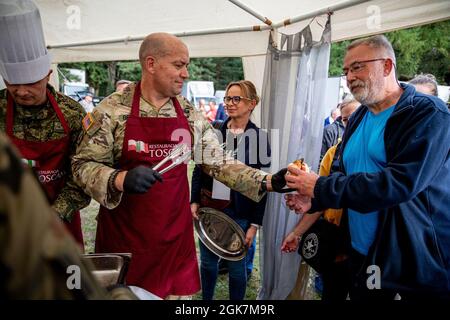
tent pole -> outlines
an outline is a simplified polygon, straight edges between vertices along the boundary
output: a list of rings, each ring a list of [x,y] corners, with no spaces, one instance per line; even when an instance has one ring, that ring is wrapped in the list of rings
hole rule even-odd
[[[309,13],[292,18],[286,19],[284,21],[271,25],[259,25],[243,27],[228,28],[208,30],[192,31],[176,33],[172,34],[179,37],[197,36],[242,32],[261,31],[270,29],[274,29],[317,16],[346,8],[370,1],[371,0],[349,0],[332,6],[320,9],[311,13]],[[122,43],[120,42],[142,41],[146,36],[136,36],[134,37],[118,38],[114,39],[95,41],[78,42],[58,45],[48,45],[47,49],[66,48],[105,44]]]
[[[227,0],[230,2],[234,4],[240,8],[258,19],[267,25],[269,25],[269,27],[272,23],[272,21],[266,17],[263,16],[258,13],[249,7],[237,0]]]
[[[267,30],[271,28],[266,25],[256,25],[254,26],[238,27],[208,30],[190,31],[184,32],[172,33],[173,35],[178,37],[199,36],[215,34],[221,34],[239,32],[247,32]],[[133,37],[129,36],[129,37],[104,40],[79,42],[57,45],[48,45],[46,49],[67,48],[85,46],[106,44],[121,43],[121,42],[125,43],[136,41],[142,41],[146,36],[135,36]]]
[[[343,9],[347,8],[348,7],[358,5],[371,0],[349,0],[332,6],[323,8],[316,11],[312,13],[309,13],[297,16],[297,17],[285,19],[284,21],[274,24],[273,27],[276,28],[285,26],[304,20],[308,19],[313,18],[320,15],[329,13]]]

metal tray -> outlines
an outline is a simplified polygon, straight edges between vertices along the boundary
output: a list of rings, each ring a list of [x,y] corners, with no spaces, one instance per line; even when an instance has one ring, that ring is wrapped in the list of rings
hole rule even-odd
[[[207,207],[199,208],[199,219],[194,219],[194,225],[197,235],[204,245],[214,253],[225,260],[238,261],[245,257],[248,249],[245,244],[245,234],[242,228],[226,214],[218,210]]]

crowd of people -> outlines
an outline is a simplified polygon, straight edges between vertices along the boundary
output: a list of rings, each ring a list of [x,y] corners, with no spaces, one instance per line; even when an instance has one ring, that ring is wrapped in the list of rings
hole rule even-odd
[[[298,250],[302,236],[322,220],[340,230],[340,246],[327,266],[321,266],[324,283],[323,300],[390,300],[399,295],[402,300],[449,299],[450,293],[450,111],[436,95],[436,81],[430,75],[420,75],[409,84],[398,82],[395,73],[397,62],[392,46],[384,36],[380,35],[354,41],[348,46],[343,63],[347,84],[353,96],[344,100],[331,114],[330,124],[324,129],[320,174],[292,164],[269,173],[271,151],[266,133],[251,121],[251,115],[260,100],[253,82],[244,80],[228,83],[222,107],[227,118],[217,121],[218,109],[214,103],[196,109],[180,95],[184,81],[188,78],[189,49],[178,37],[165,33],[153,33],[143,39],[138,55],[143,75],[138,82],[121,80],[116,83],[116,90],[87,113],[80,104],[58,92],[49,84],[51,59],[45,44],[39,11],[32,1],[22,0],[15,6],[0,7],[0,40],[8,44],[0,53],[0,73],[7,86],[0,94],[0,233],[2,237],[0,296],[12,298],[110,298],[112,294],[103,289],[87,271],[83,274],[83,290],[72,291],[66,287],[66,266],[77,263],[84,271],[90,269],[80,258],[83,242],[79,210],[87,206],[92,198],[99,203],[95,249],[97,253],[127,252],[133,254],[125,280],[128,285],[140,287],[164,299],[186,299],[201,290],[204,300],[214,299],[220,257],[200,242],[200,264],[197,259],[193,225],[200,209],[213,203],[203,201],[205,194],[210,198],[216,188],[228,189],[228,197],[220,203],[220,210],[238,224],[244,232],[249,256],[239,261],[227,261],[230,299],[244,300],[256,235],[262,224],[268,192],[285,193],[286,206],[302,216],[295,228],[286,235],[281,250],[287,254]],[[187,145],[196,164],[190,189],[188,182],[186,161],[164,174],[152,168],[179,144]],[[367,270],[373,266],[379,269],[379,284],[369,288]],[[46,271],[37,283],[31,267]],[[37,248],[31,260],[24,257],[33,245]],[[132,294],[124,293],[123,298],[135,298]],[[19,269],[24,278],[18,281]]]

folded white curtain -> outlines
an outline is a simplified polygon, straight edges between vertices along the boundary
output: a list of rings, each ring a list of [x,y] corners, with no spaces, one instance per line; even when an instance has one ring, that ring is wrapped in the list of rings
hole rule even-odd
[[[326,23],[320,42],[313,41],[309,25],[297,34],[281,36],[281,41],[278,49],[273,48],[271,38],[267,54],[262,93],[262,103],[261,107],[262,119],[261,127],[269,129],[272,154],[272,163],[271,172],[277,171],[296,159],[303,158],[312,169],[318,168],[324,121],[329,107],[325,105],[325,101],[331,40],[330,21]],[[295,226],[300,217],[287,208],[282,194],[270,193],[268,198],[261,236],[260,245],[262,281],[258,299],[272,299],[281,300],[287,297],[295,285],[300,261],[300,256],[296,253],[282,253],[280,249],[284,238]]]

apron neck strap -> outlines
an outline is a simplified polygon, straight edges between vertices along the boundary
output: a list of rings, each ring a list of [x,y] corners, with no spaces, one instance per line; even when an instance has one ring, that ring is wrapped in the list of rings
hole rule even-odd
[[[183,112],[180,104],[177,98],[175,97],[171,97],[172,103],[176,111],[177,115],[177,116],[180,120],[184,115],[184,112]]]
[[[140,81],[136,83],[135,90],[133,96],[131,110],[131,116],[135,117],[139,117],[140,98],[141,96],[141,81]],[[172,97],[171,100],[173,105],[174,105],[177,115],[178,118],[182,117],[184,113],[183,112],[180,104],[176,98],[177,97]]]
[[[51,93],[49,89],[47,88],[46,90],[47,96],[49,100],[63,127],[66,134],[68,134],[70,133],[70,129],[68,124],[63,115],[61,110],[58,105],[55,98],[54,97]]]
[[[131,116],[138,117],[139,117],[139,111],[141,92],[141,81],[138,81],[136,84],[133,96],[132,103],[131,112]]]

